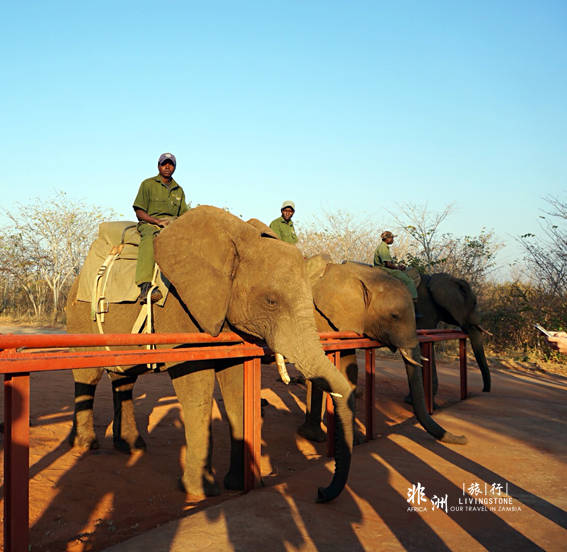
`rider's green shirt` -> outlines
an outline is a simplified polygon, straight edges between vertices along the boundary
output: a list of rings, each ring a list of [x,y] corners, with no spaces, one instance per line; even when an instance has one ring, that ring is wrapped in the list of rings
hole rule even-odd
[[[279,217],[271,222],[270,227],[278,236],[281,240],[292,244],[296,244],[298,240],[295,231],[292,221],[286,222],[283,217]]]
[[[385,266],[385,261],[393,262],[389,247],[383,240],[379,245],[375,251],[374,260],[374,266]]]
[[[137,195],[132,207],[142,209],[147,212],[150,216],[158,218],[161,216],[180,216],[188,210],[185,199],[185,195],[183,190],[173,178],[167,187],[162,181],[159,175],[144,180],[141,184]]]

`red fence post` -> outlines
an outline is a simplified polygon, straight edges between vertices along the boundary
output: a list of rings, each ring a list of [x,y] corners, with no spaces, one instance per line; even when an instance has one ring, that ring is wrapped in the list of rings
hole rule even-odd
[[[258,357],[244,361],[244,398],[244,490],[249,491],[259,484],[261,473],[260,469],[261,449],[261,400],[260,396],[261,386],[261,361]]]
[[[460,380],[461,400],[467,399],[468,393],[467,370],[466,347],[466,338],[461,338],[459,341],[459,349],[460,371]]]
[[[4,534],[5,552],[27,552],[29,539],[28,529],[29,521],[29,428],[30,380],[29,373],[4,375]]]
[[[365,418],[366,432],[366,439],[370,440],[374,439],[373,421],[375,398],[375,349],[365,349],[365,404],[366,414]]]
[[[327,393],[326,405],[327,407],[326,419],[327,435],[327,453],[328,457],[334,457],[335,453],[335,441],[334,437],[335,431],[335,422],[334,407],[331,396]],[[340,369],[340,350],[327,355],[330,361],[335,365],[337,369]]]
[[[432,373],[431,367],[433,343],[431,342],[425,342],[421,344],[421,352],[423,357],[425,357],[422,361],[423,368],[422,369],[426,407],[430,415],[433,413],[433,396]]]

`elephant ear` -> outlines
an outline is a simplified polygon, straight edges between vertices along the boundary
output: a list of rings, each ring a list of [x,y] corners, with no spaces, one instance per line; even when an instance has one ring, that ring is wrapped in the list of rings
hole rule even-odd
[[[221,209],[208,206],[200,206],[190,210],[162,231],[154,240],[155,258],[163,273],[175,287],[178,294],[202,330],[214,336],[219,334],[225,319],[231,295],[233,277],[236,267],[236,248],[232,237],[238,224],[244,224],[241,220]]]
[[[369,294],[369,291],[363,281],[351,273],[346,271],[343,265],[328,264],[323,277],[319,279],[313,287],[313,296],[315,307],[339,331],[354,331],[360,334],[364,333],[364,313]]]
[[[450,316],[448,320],[446,316],[440,316],[444,321],[450,323],[455,324],[461,327],[466,324],[469,314],[474,308],[476,299],[468,283],[464,280],[459,279],[445,273],[439,273],[432,276],[428,285],[429,290],[434,301],[444,312]],[[439,313],[443,315],[443,311]]]
[[[305,260],[305,264],[306,270],[310,284],[313,287],[317,282],[324,275],[327,265],[331,263],[331,257],[327,254],[319,254],[309,258]]]
[[[279,239],[279,236],[268,226],[256,218],[252,218],[246,222],[251,225],[258,230],[259,230],[262,237],[271,237],[269,238]]]

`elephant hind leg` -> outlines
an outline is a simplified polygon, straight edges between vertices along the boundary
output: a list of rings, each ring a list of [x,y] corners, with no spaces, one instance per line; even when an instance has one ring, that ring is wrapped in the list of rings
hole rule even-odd
[[[129,454],[134,450],[146,450],[146,444],[138,430],[135,418],[133,400],[133,390],[137,377],[128,375],[109,372],[112,385],[114,413],[113,422],[113,443],[116,450]]]

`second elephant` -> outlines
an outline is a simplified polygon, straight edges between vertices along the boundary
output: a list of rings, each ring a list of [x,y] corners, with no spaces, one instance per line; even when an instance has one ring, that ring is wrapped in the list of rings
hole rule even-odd
[[[412,299],[405,285],[379,269],[356,263],[335,264],[327,262],[321,255],[307,260],[306,265],[312,288],[317,331],[356,331],[378,341],[392,350],[399,350],[404,360],[409,384],[415,398],[414,410],[421,425],[435,438],[445,442],[463,444],[467,438],[446,431],[432,419],[426,408],[421,366],[411,359],[412,351],[418,344]],[[320,428],[322,393],[313,387],[311,395],[311,403],[307,409],[306,420],[299,430],[300,434],[311,440],[321,440],[323,436]],[[357,368],[355,351],[344,351],[341,357],[341,369],[354,389],[357,379]]]

